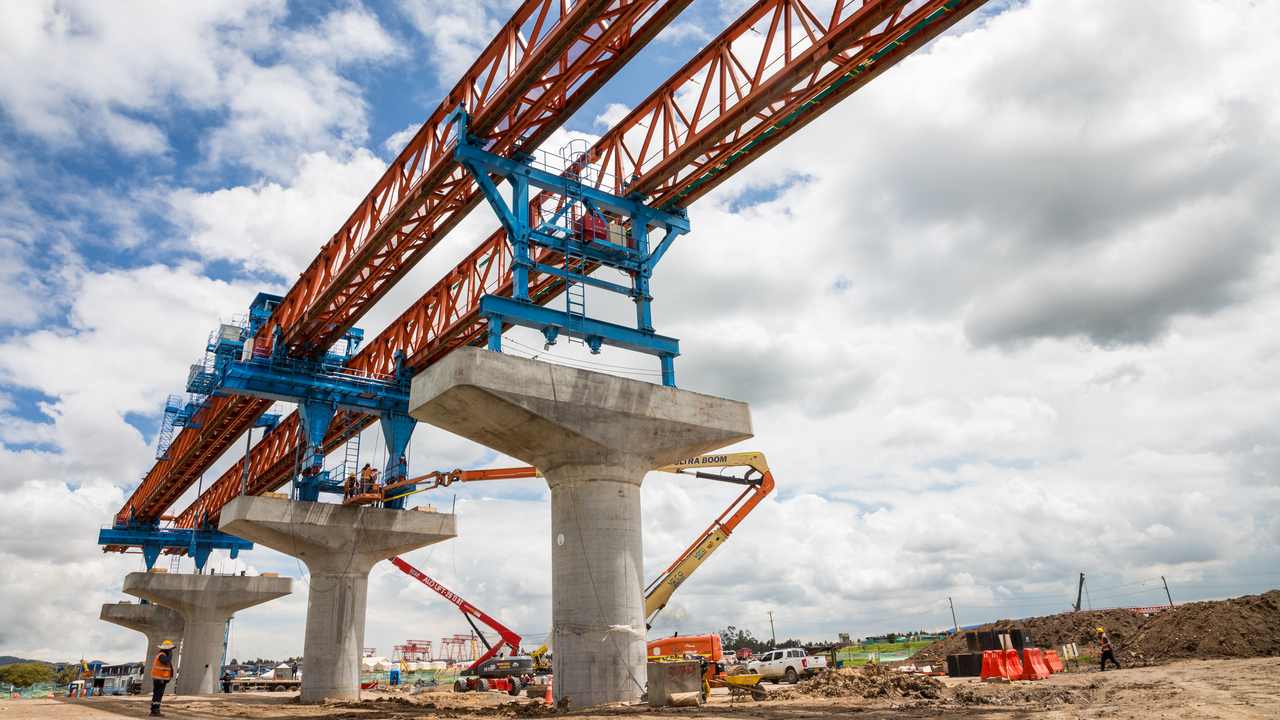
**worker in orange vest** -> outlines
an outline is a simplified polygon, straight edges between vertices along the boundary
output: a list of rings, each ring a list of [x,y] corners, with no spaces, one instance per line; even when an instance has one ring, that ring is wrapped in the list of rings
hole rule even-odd
[[[1116,669],[1121,669],[1114,656],[1111,643],[1103,628],[1099,627],[1096,632],[1098,632],[1102,650],[1101,657],[1101,671],[1105,671],[1106,663],[1108,659],[1115,665]]]
[[[151,716],[163,716],[160,710],[161,700],[168,682],[173,677],[172,654],[174,645],[170,640],[166,640],[159,646],[160,650],[154,659],[151,675],[153,682],[153,696],[151,704]]]

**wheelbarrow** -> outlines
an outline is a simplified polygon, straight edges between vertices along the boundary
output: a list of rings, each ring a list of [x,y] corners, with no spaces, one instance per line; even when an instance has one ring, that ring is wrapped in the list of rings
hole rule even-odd
[[[757,701],[765,700],[767,696],[766,691],[758,686],[762,676],[758,674],[740,674],[738,675],[727,675],[717,678],[716,682],[728,688],[730,692],[731,700],[748,696]]]

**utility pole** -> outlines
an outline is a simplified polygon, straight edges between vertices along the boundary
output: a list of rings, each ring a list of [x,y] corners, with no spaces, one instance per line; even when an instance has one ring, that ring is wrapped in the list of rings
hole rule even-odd
[[[1077,601],[1073,607],[1074,612],[1079,612],[1081,608],[1082,594],[1085,578],[1084,573],[1080,574],[1078,593]]]
[[[768,613],[770,618],[771,630],[772,644],[775,648],[777,644],[776,639],[776,632],[774,626],[772,615],[772,611],[768,611]]]
[[[959,631],[958,623],[956,619],[953,602],[951,597],[949,595],[948,600],[951,608],[951,612],[953,616],[953,624],[955,627],[956,634],[958,635]]]
[[[1164,576],[1161,576],[1162,581],[1164,584],[1164,589],[1166,590],[1166,594],[1169,601],[1169,606],[1171,609],[1174,607],[1166,580],[1165,580]]]

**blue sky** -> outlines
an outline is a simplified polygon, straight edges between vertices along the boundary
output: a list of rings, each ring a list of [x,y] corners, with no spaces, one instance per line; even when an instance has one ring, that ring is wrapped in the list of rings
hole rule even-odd
[[[680,386],[752,402],[758,437],[741,446],[768,454],[779,489],[675,598],[653,632],[696,632],[732,625],[763,635],[772,609],[781,635],[818,638],[948,626],[950,595],[963,624],[1064,609],[1083,571],[1095,606],[1158,602],[1166,575],[1178,601],[1262,592],[1280,583],[1280,495],[1274,417],[1280,406],[1276,190],[1280,11],[1242,0],[1033,0],[989,6],[755,163],[690,209],[695,230],[668,253],[654,281],[657,330],[681,338]],[[218,322],[243,312],[257,291],[282,292],[377,179],[400,147],[388,140],[420,124],[515,6],[510,2],[122,3],[108,11],[95,2],[9,2],[0,32],[0,352],[0,604],[18,609],[0,636],[0,652],[25,656],[130,659],[142,648],[134,634],[96,620],[138,558],[101,555],[95,536],[151,464],[160,412]],[[455,591],[534,639],[549,630],[549,517],[545,487],[512,481],[457,489],[460,537],[410,558]],[[698,0],[546,144],[598,136],[747,7],[741,0]],[[663,569],[733,497],[727,489],[651,475],[644,487],[647,577]],[[368,645],[387,649],[407,637],[439,637],[466,630],[447,607],[384,566],[371,576]],[[299,654],[306,578],[293,560],[259,548],[235,566],[299,576],[299,592],[237,618],[237,655]],[[484,208],[469,217],[360,323],[371,338],[498,224]],[[428,427],[414,437],[413,471],[507,465],[510,459]],[[519,354],[542,343],[515,332],[508,347]],[[599,363],[640,368],[646,360],[611,354]],[[627,310],[595,296],[590,305],[606,315]],[[419,500],[452,507],[454,493]],[[592,362],[570,353],[550,361]]]

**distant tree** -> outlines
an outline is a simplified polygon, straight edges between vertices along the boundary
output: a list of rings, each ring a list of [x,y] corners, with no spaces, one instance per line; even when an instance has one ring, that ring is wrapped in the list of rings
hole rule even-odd
[[[234,658],[232,658],[230,662],[231,665],[236,665],[240,664],[238,660]]]
[[[54,678],[53,668],[43,663],[17,663],[0,668],[0,682],[24,687],[43,682],[48,682]]]
[[[77,664],[67,664],[61,671],[57,673],[55,681],[58,685],[67,685],[77,679],[81,670],[81,666]]]

